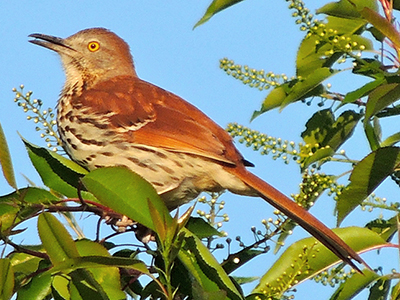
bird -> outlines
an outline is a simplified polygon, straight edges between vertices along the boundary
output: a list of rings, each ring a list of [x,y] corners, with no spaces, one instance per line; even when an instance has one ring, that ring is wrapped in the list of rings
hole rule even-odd
[[[221,127],[196,107],[178,96],[139,78],[136,72],[129,46],[124,40],[110,30],[98,27],[82,30],[66,38],[37,33],[29,35],[31,43],[53,50],[61,57],[66,79],[57,104],[57,124],[62,146],[71,159],[89,170],[112,166],[124,166],[146,179],[155,189],[170,211],[194,199],[202,192],[219,192],[225,190],[241,195],[260,197],[301,226],[342,260],[361,273],[354,261],[367,266],[363,259],[335,233],[310,213],[266,182],[248,170],[253,164],[244,159],[234,144],[232,137]]]

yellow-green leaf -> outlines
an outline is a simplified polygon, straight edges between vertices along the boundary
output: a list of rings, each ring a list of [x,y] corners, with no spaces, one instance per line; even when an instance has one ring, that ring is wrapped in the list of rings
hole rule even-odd
[[[357,273],[353,275],[344,282],[338,288],[332,296],[331,299],[340,300],[345,300],[352,299],[356,295],[362,290],[379,278],[379,275],[372,271],[367,269],[364,269],[362,274]],[[375,299],[381,299],[379,298],[372,298]],[[384,299],[386,298],[381,298]]]
[[[239,2],[244,1],[242,0],[213,0],[212,2],[207,9],[206,12],[200,20],[195,24],[194,28],[206,22],[213,16],[217,13]]]
[[[2,169],[5,178],[8,183],[12,188],[17,189],[17,186],[14,173],[12,162],[9,150],[5,136],[2,128],[0,123],[0,165]]]
[[[317,10],[317,14],[321,13],[342,18],[347,18],[352,19],[363,18],[359,12],[362,8],[367,7],[375,11],[378,11],[378,6],[375,0],[351,0],[351,2],[347,0],[339,0],[341,1],[328,3]]]
[[[108,168],[103,168],[92,171],[82,179],[84,186],[103,204],[115,211],[124,215],[157,232],[159,223],[155,223],[151,214],[153,213],[148,204],[148,199],[151,201],[152,205],[157,211],[159,215],[161,224],[166,224],[167,228],[171,224],[172,219],[167,208],[153,187],[147,181],[137,174],[124,167],[110,167]]]
[[[69,258],[79,257],[79,254],[76,248],[75,243],[70,235],[63,225],[50,213],[42,213],[38,219],[38,229],[40,238],[42,242],[44,248],[49,256],[52,263],[56,265]]]
[[[297,284],[315,275],[325,269],[339,262],[339,258],[314,238],[310,237],[299,241],[293,244],[285,251],[268,271],[261,279],[259,284],[251,293],[261,293],[272,298],[280,298],[287,289],[293,289],[293,283],[296,282]],[[366,250],[373,247],[385,245],[386,243],[378,234],[366,228],[354,227],[340,228],[332,230],[340,237],[351,247],[356,251]],[[287,285],[283,284],[287,281]]]
[[[10,259],[6,258],[4,259],[0,259],[0,299],[2,300],[6,300],[11,299],[12,295],[13,295],[14,281],[14,272],[12,266],[10,262]]]

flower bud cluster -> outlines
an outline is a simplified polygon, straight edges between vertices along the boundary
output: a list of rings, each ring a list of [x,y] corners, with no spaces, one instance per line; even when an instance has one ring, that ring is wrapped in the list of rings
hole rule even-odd
[[[296,148],[296,144],[292,141],[283,140],[279,138],[272,137],[254,130],[252,130],[244,126],[240,125],[236,123],[229,123],[227,129],[228,133],[233,137],[239,137],[238,141],[248,147],[252,147],[255,151],[259,151],[263,155],[272,154],[274,160],[280,158],[287,164],[291,159],[299,162],[299,152]]]
[[[374,208],[376,208],[388,210],[393,211],[397,213],[399,213],[400,209],[400,203],[398,202],[389,202],[388,203],[387,198],[383,197],[383,198],[376,196],[376,194],[375,193],[371,193],[360,205],[363,211],[372,212]]]
[[[225,201],[220,201],[219,198],[222,193],[212,193],[210,198],[204,196],[198,199],[198,203],[203,203],[207,205],[209,209],[207,211],[199,209],[197,210],[197,214],[201,217],[205,218],[205,219],[210,225],[214,227],[218,230],[222,227],[224,222],[229,222],[229,216],[225,213],[221,213],[225,205]]]
[[[289,9],[295,10],[292,15],[296,20],[296,24],[301,25],[299,30],[307,31],[307,37],[316,37],[316,46],[317,48],[324,45],[330,45],[331,47],[325,51],[324,55],[328,57],[332,56],[335,53],[345,53],[336,61],[339,63],[345,63],[347,56],[355,57],[352,53],[357,52],[356,57],[360,57],[362,51],[366,49],[366,46],[355,41],[349,36],[339,34],[337,30],[329,27],[329,23],[325,24],[317,19],[314,19],[314,15],[310,13],[309,9],[305,7],[304,2],[300,0],[286,0],[290,2]]]
[[[300,193],[291,195],[295,202],[297,203],[303,207],[303,208],[308,209],[312,206],[316,200],[325,190],[329,190],[331,192],[336,190],[337,184],[333,176],[331,176],[321,173],[316,173],[316,169],[308,169],[303,172],[302,177],[302,182],[300,185]]]
[[[326,271],[324,271],[313,277],[313,279],[315,282],[323,284],[325,286],[330,285],[328,286],[334,287],[339,284],[343,283],[353,275],[356,273],[353,269],[349,272],[347,272],[342,268],[334,268]]]
[[[220,60],[220,68],[233,77],[243,82],[243,84],[247,85],[251,87],[259,89],[260,91],[269,89],[269,88],[278,86],[288,81],[290,79],[284,74],[276,74],[272,72],[266,72],[263,70],[258,70],[241,65],[235,64],[233,60],[229,60],[226,58]]]
[[[313,246],[304,245],[302,250],[303,252],[297,256],[293,256],[293,262],[291,265],[291,272],[287,271],[283,272],[276,280],[270,283],[266,283],[262,288],[261,291],[265,296],[269,296],[269,298],[259,298],[262,299],[292,299],[294,298],[282,297],[283,292],[293,291],[294,287],[299,283],[299,276],[309,275],[313,271],[309,264],[309,260],[315,258],[317,255],[318,251],[315,250]]]
[[[20,84],[19,90],[16,88],[11,89],[15,94],[14,102],[23,109],[24,113],[31,113],[27,116],[27,120],[32,120],[36,125],[36,131],[40,132],[40,136],[46,140],[47,147],[57,151],[61,145],[61,141],[57,133],[56,129],[57,123],[55,119],[55,115],[52,109],[50,108],[42,110],[43,101],[39,99],[32,99],[31,97],[34,92],[30,91],[24,94],[23,90],[24,86]]]
[[[285,0],[290,3],[288,8],[296,11],[292,13],[292,17],[296,18],[296,24],[300,25],[301,24],[303,25],[299,28],[303,31],[307,30],[312,24],[314,22],[313,19],[313,14],[311,14],[309,9],[305,7],[305,5],[303,1],[299,0]]]

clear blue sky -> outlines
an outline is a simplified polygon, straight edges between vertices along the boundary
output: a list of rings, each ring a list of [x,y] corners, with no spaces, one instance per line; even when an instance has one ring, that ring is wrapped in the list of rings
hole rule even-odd
[[[27,186],[26,176],[37,184],[43,185],[30,163],[17,131],[31,142],[44,146],[45,142],[36,133],[33,122],[26,121],[26,116],[13,101],[12,88],[24,84],[26,89],[34,92],[34,97],[42,99],[47,107],[54,107],[65,78],[57,54],[43,48],[28,43],[28,34],[41,33],[66,37],[82,29],[92,27],[105,27],[115,32],[129,43],[135,62],[138,75],[143,79],[176,93],[201,109],[223,127],[233,121],[249,126],[249,120],[253,110],[258,109],[265,93],[250,89],[227,75],[219,69],[219,59],[227,57],[242,65],[246,64],[253,68],[293,75],[296,51],[303,34],[294,23],[286,1],[247,0],[217,15],[207,23],[193,30],[193,26],[204,13],[210,1],[103,1],[81,1],[77,2],[27,1],[0,1],[0,54],[0,97],[1,101],[0,120],[9,143],[19,187]],[[225,194],[224,199],[227,203],[226,208],[231,220],[224,228],[234,237],[239,234],[246,238],[246,243],[251,243],[250,226],[260,226],[260,221],[271,216],[273,209],[260,199],[253,199]],[[306,121],[313,113],[312,109],[300,103],[288,107],[281,113],[274,111],[259,117],[250,126],[270,135],[298,142]],[[287,166],[281,161],[273,161],[268,157],[262,157],[241,145],[237,145],[245,157],[257,165],[253,171],[286,194],[297,193],[300,180],[298,167],[293,163]],[[275,258],[269,253],[247,268],[239,269],[235,276],[262,275]],[[322,198],[312,212],[333,228],[335,220],[331,214],[334,204],[330,198]],[[349,156],[358,160],[369,152],[364,139],[353,141],[353,147],[346,147]],[[309,284],[298,288],[297,299],[311,299],[307,296],[310,287],[319,291],[322,287]],[[368,216],[361,215],[359,220],[350,219],[343,225],[363,225]],[[12,191],[0,175],[0,195],[5,194]],[[346,82],[336,81],[332,87],[339,91],[346,91]],[[322,2],[314,0],[305,2],[311,10],[316,9]],[[301,229],[296,229],[296,238],[305,236]],[[329,295],[331,289],[327,288],[321,295]],[[389,200],[397,201],[385,193]]]

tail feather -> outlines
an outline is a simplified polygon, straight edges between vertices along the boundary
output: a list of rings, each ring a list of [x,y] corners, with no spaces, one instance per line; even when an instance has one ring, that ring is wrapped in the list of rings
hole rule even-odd
[[[361,273],[360,269],[356,266],[352,260],[353,259],[369,268],[363,259],[335,233],[307,211],[293,201],[261,179],[244,168],[234,168],[229,171],[233,173],[248,185],[258,192],[258,195],[274,207],[296,222],[329,249],[337,256],[356,270]]]

